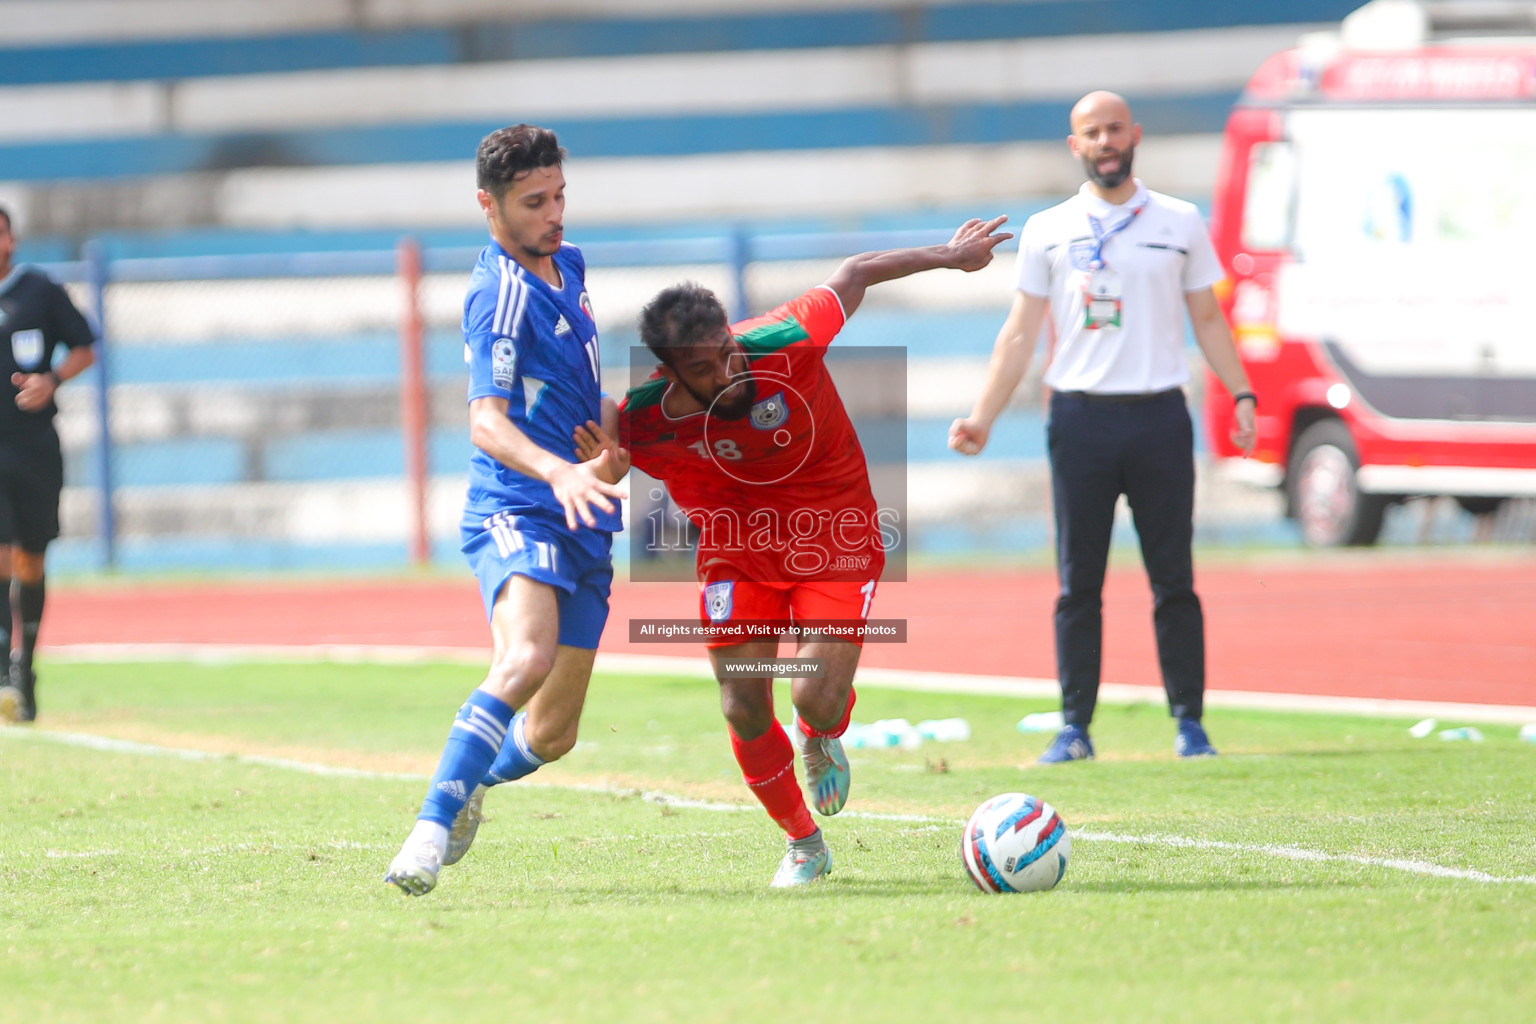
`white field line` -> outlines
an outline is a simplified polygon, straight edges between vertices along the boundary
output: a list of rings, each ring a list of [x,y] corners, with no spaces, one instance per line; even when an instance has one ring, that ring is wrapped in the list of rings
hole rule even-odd
[[[1254,853],[1277,858],[1306,862],[1342,862],[1371,867],[1380,867],[1420,875],[1496,884],[1515,884],[1536,885],[1536,876],[1496,876],[1479,870],[1453,868],[1418,860],[1398,858],[1382,858],[1350,854],[1332,853],[1295,847],[1264,844],[1248,844],[1174,836],[1135,836],[1078,829],[1071,832],[1072,839],[1124,844],[1168,846],[1178,848]]]
[[[323,850],[393,853],[399,850],[399,842],[365,843],[348,840],[333,840],[306,844],[291,844],[256,842],[232,844],[219,844],[198,848],[151,848],[132,850],[110,848],[91,850],[68,850],[50,849],[43,851],[42,858],[71,860],[111,857],[163,858],[169,856],[196,858],[231,855],[245,853],[293,853]],[[604,836],[603,840],[629,842],[686,839],[733,839],[737,833],[700,830],[685,832],[670,832],[663,835],[634,833]]]
[[[0,736],[22,739],[33,739],[114,753],[167,757],[190,761],[219,761],[257,765],[301,772],[314,775],[407,781],[426,781],[428,776],[417,773],[401,773],[383,772],[258,755],[221,753],[189,748],[168,747],[88,734],[19,728],[0,729]]]
[[[256,765],[322,776],[418,782],[428,782],[429,776],[421,773],[385,772],[251,754],[231,754],[149,744],[90,734],[7,728],[0,730],[0,737],[31,739],[113,753],[166,757],[190,761]],[[721,812],[756,812],[757,805],[704,801],[658,791],[588,784],[567,784],[531,782],[525,784],[601,795],[636,796],[643,800],[676,808]],[[923,823],[947,820],[933,815],[911,815],[848,811],[843,816],[871,820]]]
[[[1129,835],[1074,828],[1070,833],[1074,840],[1255,854],[1281,859],[1314,863],[1345,863],[1387,869],[1415,875],[1492,884],[1536,885],[1536,876],[1498,876],[1478,870],[1454,868],[1414,859],[1375,857],[1268,844],[1251,844],[1163,835]],[[161,746],[78,733],[58,733],[41,729],[0,729],[0,737],[25,738],[108,752],[167,757],[193,761],[227,761],[320,775],[400,781],[426,781],[428,776],[415,773],[379,772],[256,755],[227,755],[192,749]],[[643,800],[671,807],[721,813],[758,813],[757,805],[698,800],[655,790],[642,790],[587,784],[541,784],[553,789],[619,796],[637,796]],[[844,811],[840,818],[901,822],[937,827],[958,827],[963,823],[943,816]],[[97,855],[89,852],[48,852],[47,856],[86,857]],[[265,848],[258,844],[245,844],[239,847],[217,847],[215,852]],[[371,845],[348,843],[345,848],[374,849]],[[101,851],[104,856],[116,851]]]
[[[201,664],[292,663],[393,664],[455,663],[485,666],[489,660],[489,649],[429,646],[342,644],[288,645],[261,645],[202,643],[90,643],[41,648],[40,653],[49,659],[63,662],[96,663],[187,662]]]
[[[489,658],[488,650],[476,648],[417,646],[356,645],[84,644],[45,648],[46,656],[63,662],[149,662],[180,661],[207,664],[271,663],[420,664],[439,662],[483,666]],[[1536,722],[1536,706],[1430,701],[1209,689],[1204,699],[1207,707],[1396,718],[1436,718],[1461,722],[1520,724]],[[1054,679],[918,671],[869,667],[858,670],[857,685],[871,688],[1036,699],[1059,697],[1059,686]],[[596,670],[619,675],[667,675],[713,681],[713,673],[704,657],[598,653]],[[1108,683],[1100,686],[1099,701],[1114,704],[1165,703],[1166,697],[1162,687]]]
[[[322,849],[390,852],[398,849],[398,844],[372,844],[338,840],[299,845],[270,843],[252,843],[222,844],[194,849],[189,848],[128,850],[111,848],[92,850],[67,850],[49,849],[42,852],[44,859],[90,859],[100,857],[161,857],[170,856],[193,857],[218,856],[252,852],[306,851]]]

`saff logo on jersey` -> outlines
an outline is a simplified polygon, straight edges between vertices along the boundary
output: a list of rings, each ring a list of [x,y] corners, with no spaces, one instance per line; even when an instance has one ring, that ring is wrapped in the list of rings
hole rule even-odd
[[[1092,270],[1091,266],[1095,245],[1091,242],[1079,242],[1071,244],[1069,248],[1069,259],[1074,268],[1081,271]]]
[[[755,404],[751,409],[750,420],[754,427],[761,430],[771,430],[780,426],[788,419],[789,413],[783,390],[780,392]]]
[[[491,368],[493,385],[511,390],[515,377],[515,349],[512,340],[508,338],[496,338],[492,344],[492,354]]]
[[[712,623],[717,623],[730,619],[733,608],[733,580],[708,584],[704,587],[704,600],[707,615]]]
[[[14,332],[11,339],[13,354],[17,366],[24,370],[39,368],[44,358],[44,337],[42,329],[29,329]]]

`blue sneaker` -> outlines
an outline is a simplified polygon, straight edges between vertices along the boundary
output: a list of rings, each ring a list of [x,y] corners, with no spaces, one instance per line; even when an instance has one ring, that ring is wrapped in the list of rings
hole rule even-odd
[[[1178,722],[1178,727],[1174,747],[1176,754],[1182,758],[1186,758],[1216,756],[1218,752],[1211,744],[1200,721],[1192,718],[1181,718]]]
[[[1037,763],[1048,764],[1094,759],[1094,751],[1086,729],[1075,725],[1066,725],[1056,736],[1053,742],[1046,752],[1040,756]]]

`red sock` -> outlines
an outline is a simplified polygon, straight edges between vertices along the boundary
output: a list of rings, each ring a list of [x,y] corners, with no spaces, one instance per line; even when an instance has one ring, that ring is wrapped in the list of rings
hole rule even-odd
[[[840,737],[845,733],[849,725],[853,708],[856,700],[856,690],[850,686],[847,704],[839,721],[831,728],[824,730],[817,729],[803,718],[797,715],[796,720],[802,732],[809,737],[813,738],[825,736]]]
[[[733,752],[749,787],[774,821],[793,839],[807,838],[816,830],[794,772],[794,753],[788,736],[776,720],[766,733],[754,740],[744,741],[729,730]]]

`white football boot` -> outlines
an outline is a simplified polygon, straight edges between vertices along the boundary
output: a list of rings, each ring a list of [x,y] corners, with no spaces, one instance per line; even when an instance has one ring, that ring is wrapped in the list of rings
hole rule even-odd
[[[384,878],[386,882],[396,886],[407,896],[425,895],[435,887],[442,864],[442,855],[437,845],[423,836],[418,828],[408,837],[401,850],[391,862]]]
[[[830,849],[824,843],[819,850],[809,852],[796,849],[791,845],[781,862],[771,883],[771,888],[790,888],[807,886],[823,878],[832,871],[832,857]]]
[[[475,787],[451,825],[448,836],[447,850],[441,861],[441,866],[449,866],[457,863],[469,850],[475,838],[479,826],[485,820],[482,811],[483,800],[488,788],[482,784]]]
[[[806,786],[813,808],[823,816],[836,815],[846,803],[851,785],[850,766],[839,737],[808,737],[801,728],[798,713],[791,727],[791,734],[801,755],[805,770]]]

